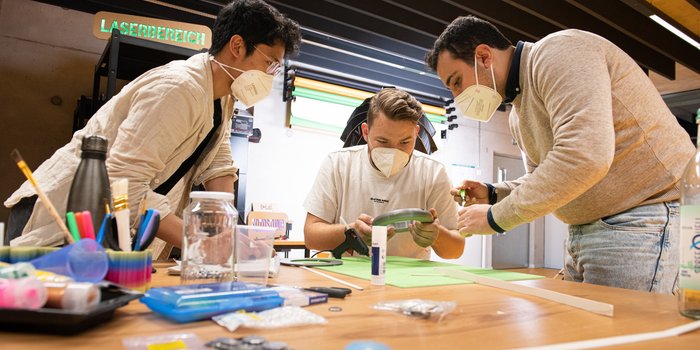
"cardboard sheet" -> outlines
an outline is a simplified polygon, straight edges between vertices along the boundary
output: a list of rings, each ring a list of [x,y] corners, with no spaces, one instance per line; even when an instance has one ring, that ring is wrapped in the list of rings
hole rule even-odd
[[[540,276],[507,271],[479,268],[460,265],[395,256],[389,256],[386,263],[385,284],[403,288],[409,288],[474,283],[445,276],[436,275],[433,267],[449,267],[505,281],[536,279],[545,278]],[[371,262],[370,257],[343,257],[343,265],[316,268],[364,279],[370,281],[371,274],[370,270]]]

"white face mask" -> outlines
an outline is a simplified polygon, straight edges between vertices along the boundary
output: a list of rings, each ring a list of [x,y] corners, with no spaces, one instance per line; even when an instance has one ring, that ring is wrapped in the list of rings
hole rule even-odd
[[[410,155],[400,150],[393,148],[388,148],[378,147],[371,150],[371,158],[375,166],[388,178],[402,170],[407,164],[410,158]]]
[[[464,117],[483,122],[488,122],[499,107],[503,99],[496,89],[493,66],[490,67],[494,88],[487,87],[478,83],[477,64],[476,55],[474,61],[474,67],[476,80],[476,84],[467,88],[455,98],[455,105]]]
[[[273,76],[258,70],[252,70],[244,71],[234,67],[219,62],[212,57],[210,59],[218,64],[222,67],[223,71],[233,79],[231,86],[232,94],[242,103],[246,106],[250,107],[259,102],[268,96],[272,88]],[[236,70],[243,73],[238,78],[234,78],[224,67]]]

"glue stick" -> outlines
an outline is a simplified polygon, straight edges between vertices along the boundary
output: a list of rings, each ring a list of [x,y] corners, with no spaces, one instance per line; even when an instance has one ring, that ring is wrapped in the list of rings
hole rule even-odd
[[[387,226],[372,226],[371,256],[371,285],[384,285],[385,283],[384,277],[385,273],[386,255],[387,233]]]

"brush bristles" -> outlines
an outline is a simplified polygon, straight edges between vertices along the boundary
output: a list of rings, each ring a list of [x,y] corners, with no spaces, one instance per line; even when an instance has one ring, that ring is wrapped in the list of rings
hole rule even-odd
[[[13,149],[10,154],[13,159],[16,163],[19,163],[23,161],[23,159],[20,154],[18,150],[17,149]]]
[[[114,210],[116,211],[128,208],[128,179],[119,179],[112,184],[112,191]]]

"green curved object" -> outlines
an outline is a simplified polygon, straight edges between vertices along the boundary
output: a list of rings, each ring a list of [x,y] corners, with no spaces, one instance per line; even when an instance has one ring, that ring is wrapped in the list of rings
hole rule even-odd
[[[372,224],[374,226],[394,226],[396,232],[408,231],[408,223],[415,221],[418,221],[422,223],[431,223],[434,221],[431,213],[427,210],[416,208],[408,208],[406,209],[402,209],[394,210],[384,214],[380,215],[373,219]]]

